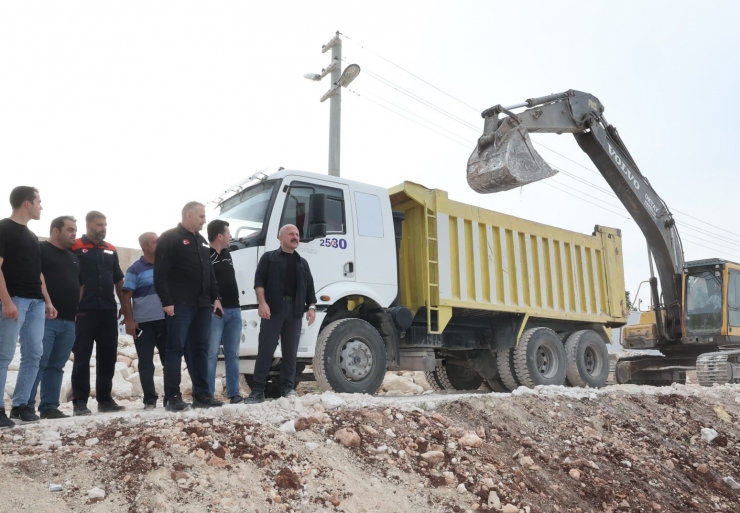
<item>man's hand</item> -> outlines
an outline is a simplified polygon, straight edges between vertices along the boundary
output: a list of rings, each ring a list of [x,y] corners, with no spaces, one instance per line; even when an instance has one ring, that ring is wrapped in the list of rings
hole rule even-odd
[[[45,303],[45,306],[46,318],[50,319],[54,319],[57,317],[58,313],[56,309],[53,305],[52,303]]]
[[[19,312],[16,306],[11,299],[6,301],[2,301],[2,311],[3,317],[9,319],[13,319],[14,321],[18,321]]]
[[[164,305],[163,310],[167,316],[174,316],[175,314],[174,305],[169,305],[171,306],[165,306]]]
[[[269,305],[265,302],[259,305],[258,310],[258,314],[260,318],[269,320],[271,317],[271,313]]]
[[[315,310],[316,309],[310,308],[309,308],[306,314],[306,318],[308,322],[308,326],[311,326],[315,320],[316,315]]]
[[[124,320],[126,333],[136,339],[137,337],[136,333],[139,327],[137,323],[132,319],[129,318],[129,319]]]
[[[213,313],[220,317],[223,317],[224,312],[220,300],[215,300],[213,304]],[[220,310],[220,315],[216,312],[219,312]]]

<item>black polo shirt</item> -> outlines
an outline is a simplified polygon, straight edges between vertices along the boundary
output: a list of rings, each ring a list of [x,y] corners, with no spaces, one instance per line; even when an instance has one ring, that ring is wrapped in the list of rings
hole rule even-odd
[[[199,234],[194,234],[178,223],[178,226],[163,233],[157,241],[154,269],[154,284],[163,306],[171,306],[177,303],[199,307],[211,306],[216,299],[220,299],[220,295],[210,258],[210,247],[205,238]]]
[[[289,260],[280,247],[274,251],[267,252],[260,258],[255,275],[254,288],[261,287],[265,289],[265,299],[272,312],[276,312],[283,307],[283,300],[285,289],[285,279]],[[294,300],[294,317],[300,317],[305,311],[307,306],[316,303],[314,284],[311,272],[307,261],[296,252],[293,257],[296,267],[295,295]]]
[[[40,242],[41,266],[45,280],[47,291],[53,305],[58,313],[57,318],[63,320],[74,321],[77,311],[80,298],[80,287],[83,283],[78,256],[70,251],[58,248],[49,242]]]
[[[116,248],[111,244],[105,241],[95,244],[84,235],[75,241],[72,251],[79,259],[84,289],[83,296],[77,309],[82,310],[117,310],[118,307],[114,295],[114,288],[116,283],[123,280],[124,275],[120,267],[118,254]]]

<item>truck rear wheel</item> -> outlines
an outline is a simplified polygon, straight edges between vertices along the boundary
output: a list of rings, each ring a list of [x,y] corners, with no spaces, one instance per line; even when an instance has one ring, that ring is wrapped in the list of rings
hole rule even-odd
[[[539,327],[526,330],[523,334],[516,348],[512,349],[516,377],[521,384],[530,388],[540,385],[562,385],[566,376],[566,356],[564,347],[558,335],[552,329]]]
[[[318,338],[313,363],[314,373],[319,387],[324,391],[333,391],[341,393],[362,393],[373,394],[380,388],[386,373],[386,349],[383,341],[376,329],[366,321],[355,318],[345,318],[330,323],[321,332]]]
[[[565,348],[567,364],[566,373],[568,382],[574,386],[600,388],[606,383],[609,375],[609,359],[608,350],[602,338],[595,332],[591,330],[583,330],[574,333],[567,338]]]
[[[426,378],[432,388],[436,390],[477,390],[483,382],[483,378],[475,371],[467,367],[456,365],[448,365],[443,361],[441,366],[436,367],[434,371],[425,372]]]
[[[488,386],[493,392],[501,393],[510,392],[506,386],[499,377],[491,379],[487,379],[486,382]]]
[[[515,373],[513,357],[513,348],[498,350],[496,359],[497,363],[497,368],[499,372],[499,379],[508,391],[514,391],[520,384]]]

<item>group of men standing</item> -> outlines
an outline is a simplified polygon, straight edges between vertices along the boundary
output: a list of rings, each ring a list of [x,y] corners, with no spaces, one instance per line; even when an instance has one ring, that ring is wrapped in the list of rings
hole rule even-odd
[[[283,356],[280,375],[280,388],[283,396],[295,396],[295,377],[298,340],[304,311],[310,325],[315,319],[315,293],[308,263],[295,251],[300,240],[297,228],[289,224],[280,229],[280,249],[265,253],[258,264],[254,285],[258,299],[261,324],[253,389],[246,399],[239,394],[239,349],[242,325],[238,283],[229,251],[230,235],[228,222],[216,220],[207,225],[208,243],[200,233],[205,224],[205,205],[190,201],[182,210],[182,223],[160,235],[147,231],[138,238],[144,255],[123,274],[115,246],[105,241],[107,223],[104,214],[93,210],[86,215],[86,233],[78,239],[75,217],[61,216],[52,220],[49,240],[41,243],[28,228],[28,221],[40,219],[41,200],[37,189],[20,185],[10,193],[11,217],[0,220],[0,385],[4,387],[8,369],[20,336],[21,359],[9,419],[0,394],[0,429],[19,423],[67,417],[58,407],[65,363],[74,352],[72,379],[73,415],[91,415],[87,404],[90,393],[90,360],[96,344],[96,395],[98,413],[124,410],[111,396],[118,344],[118,319],[122,314],[126,332],[134,337],[145,410],[156,408],[158,398],[154,384],[154,351],[158,350],[164,373],[164,406],[167,411],[184,411],[192,406],[181,398],[180,386],[183,357],[193,384],[193,408],[219,407],[224,403],[214,398],[216,366],[220,346],[224,351],[227,395],[231,403],[262,403],[275,349],[280,338]],[[41,390],[37,416],[35,404],[39,385]],[[119,312],[113,292],[122,304]]]

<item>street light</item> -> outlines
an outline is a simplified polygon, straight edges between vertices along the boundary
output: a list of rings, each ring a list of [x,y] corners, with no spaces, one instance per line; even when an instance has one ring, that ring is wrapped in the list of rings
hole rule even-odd
[[[311,73],[303,75],[307,79],[318,82],[331,72],[332,87],[320,98],[320,103],[330,98],[329,164],[329,176],[340,176],[340,141],[341,119],[341,88],[350,84],[360,73],[360,66],[356,64],[351,64],[341,71],[341,40],[338,32],[322,49],[322,53],[332,49],[332,63],[319,74]]]

